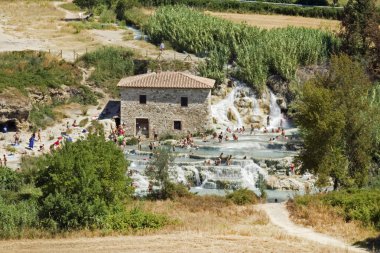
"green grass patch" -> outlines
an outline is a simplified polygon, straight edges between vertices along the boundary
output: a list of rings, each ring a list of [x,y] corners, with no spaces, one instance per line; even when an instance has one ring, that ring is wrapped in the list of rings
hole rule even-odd
[[[89,30],[93,29],[102,30],[116,30],[119,28],[114,25],[115,24],[107,23],[101,23],[93,21],[73,21],[75,22],[70,22],[69,25],[70,26],[74,29],[73,32],[74,34],[78,34],[79,33],[83,30]]]
[[[35,51],[22,51],[20,52],[8,52],[0,53],[0,91],[10,87],[14,87],[20,90],[25,91],[26,88],[31,87],[37,87],[41,89],[52,88],[58,88],[62,85],[72,86],[73,85],[78,85],[81,79],[81,71],[73,65],[53,56],[48,53]]]
[[[58,6],[62,7],[61,8],[71,11],[81,11],[81,8],[73,3],[64,3]]]

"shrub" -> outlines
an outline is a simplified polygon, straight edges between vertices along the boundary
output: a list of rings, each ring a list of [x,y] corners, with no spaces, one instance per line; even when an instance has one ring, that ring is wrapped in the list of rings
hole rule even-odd
[[[133,137],[131,138],[126,141],[126,145],[137,145],[138,143],[138,139],[135,137]]]
[[[159,140],[162,141],[166,140],[170,140],[175,139],[173,140],[179,139],[179,136],[176,135],[172,133],[168,132],[169,133],[163,133],[163,134],[159,136]]]
[[[168,220],[166,216],[160,215],[155,214],[143,211],[139,208],[134,208],[129,211],[118,212],[114,214],[108,216],[106,219],[105,227],[110,228],[116,230],[127,231],[131,230],[151,228],[156,229],[161,227],[167,224]]]
[[[101,13],[99,17],[99,22],[104,23],[115,23],[116,21],[116,15],[112,10],[108,9],[104,9]]]
[[[116,85],[121,78],[127,76],[132,75],[134,71],[133,55],[132,51],[123,48],[109,47],[103,47],[105,48],[100,48],[95,51],[87,53],[80,58],[79,61],[84,63],[85,67],[95,67],[95,69],[90,76],[89,80],[94,82],[96,86],[104,88],[110,93],[116,96],[118,95],[118,90]]]
[[[117,19],[122,20],[124,19],[124,15],[125,11],[129,10],[140,5],[138,0],[118,0],[115,10]]]
[[[86,126],[89,121],[89,119],[87,118],[82,119],[79,123],[79,126],[83,128],[84,127]]]
[[[53,111],[53,107],[48,105],[34,105],[32,109],[29,113],[29,117],[28,118],[29,122],[31,122],[33,128],[40,128],[44,129],[49,126],[53,125],[55,122],[55,115]]]
[[[312,203],[319,203],[327,206],[334,207],[337,213],[344,217],[345,221],[356,220],[362,222],[366,226],[372,226],[378,230],[380,230],[380,189],[348,189],[321,195],[315,195],[297,196],[295,199],[295,204],[300,205],[307,206]]]
[[[153,199],[172,199],[172,200],[185,197],[189,197],[192,196],[192,192],[191,194],[188,189],[185,185],[171,182],[166,182],[164,191],[160,190],[161,191],[152,192],[148,197],[148,198]]]
[[[8,238],[17,237],[21,235],[24,230],[30,228],[39,226],[38,215],[38,207],[36,201],[23,201],[15,203],[6,203],[2,197],[0,197],[0,238]]]
[[[245,188],[246,189],[241,189],[234,191],[226,196],[226,198],[232,200],[235,204],[240,205],[255,204],[258,202],[258,198],[254,192]]]
[[[15,153],[16,152],[16,148],[10,145],[9,144],[6,148],[6,151],[11,153]]]
[[[98,105],[98,98],[100,95],[96,93],[88,87],[83,85],[81,85],[76,89],[76,93],[72,97],[70,100],[70,102],[78,103],[84,105]]]
[[[114,143],[105,141],[103,135],[89,135],[88,140],[79,140],[73,143],[66,143],[60,151],[47,156],[47,167],[41,169],[36,180],[36,185],[42,189],[42,195],[39,200],[41,204],[41,208],[39,215],[45,226],[56,228],[60,230],[87,228],[96,228],[102,226],[104,220],[107,215],[112,214],[116,208],[120,207],[127,197],[131,196],[130,179],[126,177],[127,163],[122,152]]]
[[[19,190],[22,184],[22,180],[21,176],[17,173],[6,167],[0,167],[0,190],[4,190],[17,191]]]
[[[81,108],[81,112],[82,116],[86,116],[88,112],[88,107],[85,106]]]
[[[149,17],[148,15],[143,12],[140,8],[132,7],[134,8],[125,11],[124,14],[123,20],[125,20],[127,24],[129,24],[133,25],[137,27],[142,27],[147,21]]]

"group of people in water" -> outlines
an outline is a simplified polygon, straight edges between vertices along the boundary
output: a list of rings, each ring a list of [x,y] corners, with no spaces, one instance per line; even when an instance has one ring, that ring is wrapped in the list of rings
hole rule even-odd
[[[230,155],[224,156],[224,153],[221,153],[217,159],[212,162],[211,158],[204,161],[204,165],[209,166],[213,165],[218,166],[222,165],[223,164],[227,166],[230,166],[232,163],[232,155]]]

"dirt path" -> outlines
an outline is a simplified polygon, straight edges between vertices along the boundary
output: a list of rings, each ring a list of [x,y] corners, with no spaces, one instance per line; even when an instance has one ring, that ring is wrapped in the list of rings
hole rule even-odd
[[[286,231],[287,234],[311,241],[313,241],[322,244],[344,249],[351,252],[367,252],[367,251],[357,248],[330,236],[326,235],[316,232],[311,229],[299,226],[295,224],[290,220],[288,212],[286,208],[285,203],[268,203],[257,206],[266,212],[269,217],[270,221],[275,225]]]
[[[81,12],[75,12],[67,10],[59,6],[66,2],[57,1],[53,1],[55,2],[52,2],[53,6],[63,12],[64,12],[65,16],[64,18],[67,19],[72,19],[79,18],[79,13]]]

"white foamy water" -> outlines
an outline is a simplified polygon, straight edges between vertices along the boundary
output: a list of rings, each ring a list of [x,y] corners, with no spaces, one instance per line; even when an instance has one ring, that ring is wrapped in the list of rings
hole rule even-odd
[[[257,189],[256,185],[260,175],[262,175],[264,179],[266,179],[268,175],[267,171],[263,169],[258,165],[252,161],[252,162],[248,164],[241,168],[242,184],[242,188],[247,188],[251,190],[257,190]]]
[[[217,103],[211,106],[212,117],[216,119],[217,123],[216,124],[220,126],[229,127],[233,129],[242,127],[244,124],[243,120],[243,116],[239,113],[238,109],[235,104],[235,101],[239,99],[241,91],[248,94],[243,100],[251,102],[252,106],[250,115],[257,116],[261,116],[263,120],[262,124],[266,125],[266,121],[267,115],[264,113],[256,96],[248,86],[242,82],[238,82],[238,85],[232,89],[232,91],[223,99]],[[270,91],[269,105],[270,109],[270,123],[269,127],[271,128],[284,127],[288,126],[286,119],[282,115],[280,107],[277,102],[277,98],[275,94]],[[229,113],[234,115],[235,120],[229,120],[228,115]]]
[[[211,106],[212,117],[213,117],[217,119],[217,123],[225,126],[232,127],[234,128],[239,127],[239,128],[243,126],[243,122],[240,114],[234,104],[237,92],[240,90],[240,87],[235,87],[224,99],[220,101],[216,104]],[[229,111],[235,116],[236,120],[234,123],[234,121],[230,121],[227,116]]]

